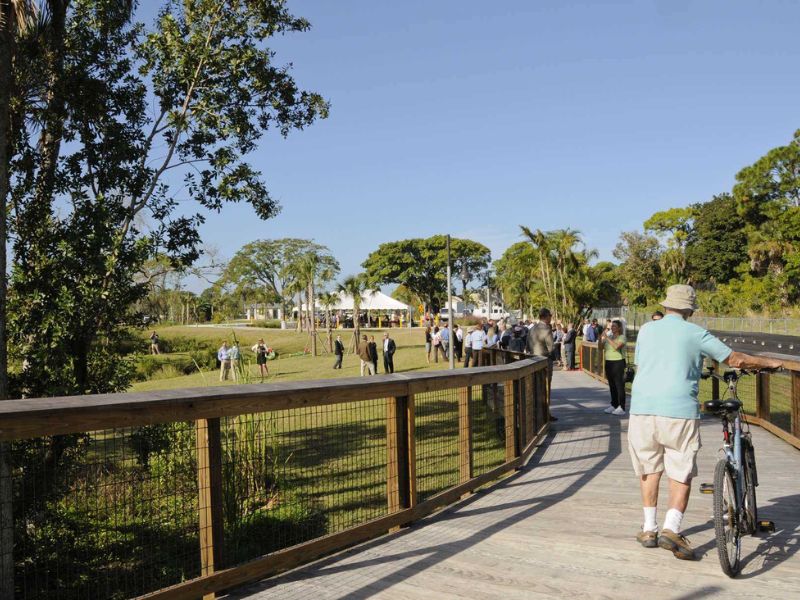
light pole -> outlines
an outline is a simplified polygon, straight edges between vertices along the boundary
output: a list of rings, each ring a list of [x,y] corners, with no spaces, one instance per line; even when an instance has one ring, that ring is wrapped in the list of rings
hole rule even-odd
[[[448,233],[447,238],[447,274],[448,308],[449,331],[448,346],[449,368],[454,370],[455,364],[453,348],[455,339],[454,336],[454,317],[452,299],[451,270],[450,241],[450,236]]]

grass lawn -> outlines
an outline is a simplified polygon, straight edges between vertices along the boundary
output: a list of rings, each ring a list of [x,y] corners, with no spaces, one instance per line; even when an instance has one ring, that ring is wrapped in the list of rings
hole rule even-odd
[[[172,338],[193,338],[217,348],[225,341],[232,342],[235,334],[243,351],[243,364],[247,369],[250,378],[245,377],[244,383],[261,383],[259,372],[250,348],[261,338],[278,353],[278,358],[267,363],[270,375],[265,382],[350,377],[360,375],[360,361],[357,355],[347,352],[344,358],[342,370],[333,370],[335,356],[328,352],[325,331],[319,334],[318,349],[319,357],[299,354],[309,345],[309,334],[274,329],[206,327],[169,327],[158,329],[159,337],[167,342]],[[430,366],[426,361],[424,343],[424,329],[395,329],[390,330],[376,329],[361,330],[368,336],[374,336],[379,348],[378,370],[383,373],[382,354],[382,337],[387,330],[398,345],[394,358],[395,372],[404,372],[447,368],[447,362],[434,363],[432,357]],[[130,391],[143,391],[220,385],[218,372],[208,369],[192,374],[135,383]],[[352,343],[353,329],[335,331],[341,336],[346,348]],[[224,385],[236,385],[232,380]],[[144,337],[150,336],[148,331]]]

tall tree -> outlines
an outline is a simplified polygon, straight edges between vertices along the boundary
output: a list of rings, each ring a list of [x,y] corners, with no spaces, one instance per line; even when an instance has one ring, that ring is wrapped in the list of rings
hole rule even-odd
[[[358,346],[360,342],[359,338],[360,328],[360,310],[363,294],[374,287],[369,281],[363,272],[362,274],[348,276],[342,282],[337,285],[337,291],[341,294],[347,295],[352,297],[353,303],[354,339],[354,352],[357,352]]]
[[[468,283],[472,280],[481,278],[491,262],[491,252],[486,246],[472,240],[456,238],[451,238],[451,247],[452,273],[453,277],[460,279],[462,286],[462,294],[466,300]]]
[[[308,252],[327,253],[327,248],[310,240],[294,238],[256,240],[244,245],[234,256],[223,271],[221,280],[236,285],[247,284],[261,286],[265,292],[265,301],[280,303],[283,324],[285,324],[287,306],[292,303],[292,296],[298,292],[297,285],[300,272],[298,261]],[[304,286],[306,282],[302,281],[299,285]]]
[[[622,262],[618,270],[623,298],[630,305],[656,302],[664,286],[662,274],[660,257],[661,253],[659,241],[656,237],[633,231],[621,233],[621,241],[616,245],[613,256]]]
[[[686,283],[687,272],[686,247],[693,227],[694,211],[693,206],[683,208],[673,208],[653,214],[644,224],[644,231],[653,233],[662,238],[666,238],[666,248],[661,254],[661,269],[668,279],[668,283]]]
[[[410,292],[416,295],[436,313],[447,295],[446,276],[447,259],[446,246],[446,235],[436,235],[426,239],[416,238],[381,244],[377,250],[373,251],[362,265],[368,278],[379,284],[397,284],[405,286]],[[451,257],[453,264],[466,266],[471,276],[478,276],[481,270],[488,266],[490,255],[489,249],[478,243],[452,238],[451,243]],[[463,286],[468,282],[462,281]],[[457,277],[459,272],[455,271]]]
[[[698,287],[707,288],[726,283],[737,276],[737,268],[748,263],[747,242],[744,219],[737,213],[735,200],[728,193],[715,196],[710,202],[694,205],[694,225],[688,236],[686,247],[687,270],[692,283]]]
[[[757,276],[773,277],[781,290],[782,302],[785,305],[800,297],[800,209],[800,130],[797,130],[789,144],[772,149],[752,165],[741,170],[736,176],[737,183],[732,190],[739,214],[744,218],[752,273]]]
[[[297,280],[305,284],[306,296],[308,330],[311,337],[311,349],[313,357],[317,355],[316,325],[315,310],[315,289],[318,284],[325,284],[331,281],[339,272],[339,263],[328,251],[327,247],[312,243],[296,261]]]
[[[533,305],[547,302],[543,297],[537,297],[534,293],[537,287],[539,258],[536,248],[528,241],[520,241],[510,246],[494,264],[498,284],[504,297],[510,305],[518,309],[523,313],[533,314]]]

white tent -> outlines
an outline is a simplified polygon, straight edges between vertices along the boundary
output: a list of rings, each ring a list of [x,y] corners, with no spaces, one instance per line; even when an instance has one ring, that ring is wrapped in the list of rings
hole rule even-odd
[[[379,291],[378,292],[362,294],[360,306],[360,310],[395,311],[405,311],[409,310],[409,306]],[[343,293],[339,293],[340,301],[331,307],[332,310],[353,310],[353,297]],[[322,308],[318,301],[316,305],[318,309]]]

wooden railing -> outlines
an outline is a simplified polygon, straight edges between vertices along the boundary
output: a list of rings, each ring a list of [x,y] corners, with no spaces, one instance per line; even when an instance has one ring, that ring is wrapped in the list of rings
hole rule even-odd
[[[743,403],[748,422],[762,427],[800,450],[800,363],[789,359],[783,359],[784,372],[775,373],[759,373],[754,376],[741,379],[738,384],[738,394]],[[596,342],[582,342],[580,353],[582,370],[600,381],[606,382],[604,367],[603,348]],[[706,400],[720,399],[720,388],[718,379],[701,380],[699,399],[701,403]],[[633,349],[628,347],[628,362],[633,364]],[[713,361],[714,368],[719,372],[720,364]],[[776,358],[783,358],[773,354],[764,354]],[[761,353],[753,352],[756,356]]]
[[[360,378],[173,390],[159,392],[22,400],[0,403],[0,441],[13,468],[3,484],[15,490],[14,552],[37,553],[22,536],[49,529],[84,527],[97,543],[113,539],[113,554],[75,560],[51,551],[44,559],[16,556],[16,598],[139,596],[143,598],[213,598],[216,592],[265,577],[404,526],[521,466],[548,430],[549,408],[546,360],[498,350],[484,350],[479,368]],[[81,521],[63,520],[64,510]],[[295,508],[301,516],[281,517]],[[48,497],[33,496],[46,488]],[[51,466],[64,463],[59,474]]]

